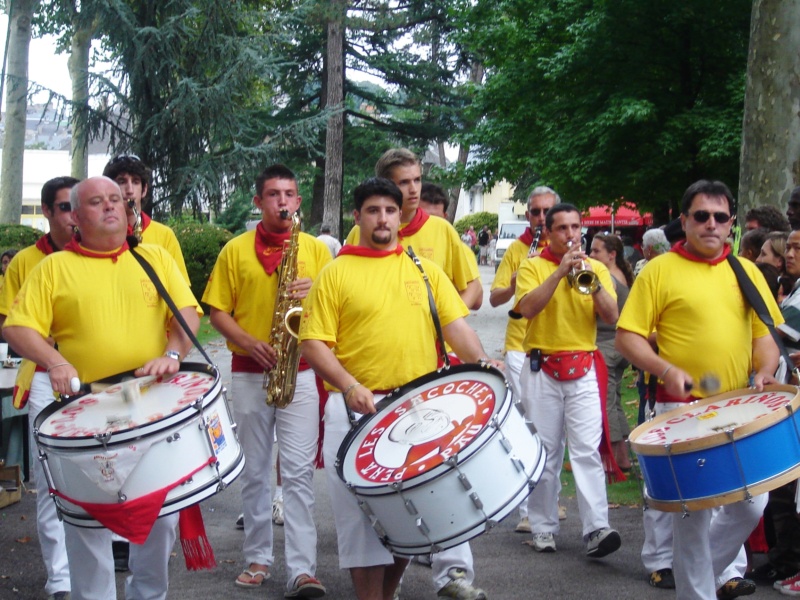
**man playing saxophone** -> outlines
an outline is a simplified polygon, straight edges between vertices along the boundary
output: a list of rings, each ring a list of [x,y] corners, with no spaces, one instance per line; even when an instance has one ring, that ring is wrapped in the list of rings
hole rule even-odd
[[[304,364],[300,365],[292,401],[283,408],[267,404],[263,378],[264,372],[284,372],[288,366],[278,364],[278,354],[293,360],[293,353],[279,352],[269,342],[274,319],[281,318],[274,309],[278,297],[303,300],[319,272],[332,258],[326,244],[302,232],[296,236],[297,247],[288,249],[296,256],[296,278],[280,289],[282,257],[285,243],[292,235],[292,216],[299,210],[301,202],[294,173],[283,165],[272,165],[257,177],[254,204],[263,213],[257,228],[233,239],[221,250],[202,299],[210,306],[210,322],[226,339],[232,354],[232,405],[246,459],[243,475],[242,495],[245,535],[243,550],[246,567],[234,583],[239,587],[252,588],[260,586],[271,576],[270,568],[274,560],[271,501],[273,435],[277,435],[284,492],[286,563],[287,570],[286,597],[313,598],[324,596],[325,589],[316,578],[316,530],[312,513],[314,499],[312,482],[319,431],[319,398],[314,373]]]

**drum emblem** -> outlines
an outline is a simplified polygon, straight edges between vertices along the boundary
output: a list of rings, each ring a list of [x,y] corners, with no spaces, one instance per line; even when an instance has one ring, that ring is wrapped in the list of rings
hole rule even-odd
[[[494,414],[496,399],[494,391],[488,384],[474,380],[465,380],[435,385],[421,391],[396,406],[382,418],[378,420],[360,443],[355,459],[357,472],[364,478],[373,481],[395,481],[407,479],[430,470],[447,460],[469,444],[484,428]]]

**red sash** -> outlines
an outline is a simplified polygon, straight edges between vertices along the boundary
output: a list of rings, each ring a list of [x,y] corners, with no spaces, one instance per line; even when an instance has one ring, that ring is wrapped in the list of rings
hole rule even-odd
[[[147,229],[150,224],[152,220],[148,215],[142,212],[141,215],[141,222],[142,220],[141,227],[143,233],[146,229]]]
[[[118,257],[129,249],[129,245],[126,240],[117,250],[109,252],[95,252],[85,247],[80,244],[80,238],[76,235],[65,245],[64,250],[69,251],[92,258],[97,258],[101,259],[106,258],[110,258],[115,264],[118,260]]]
[[[412,220],[398,231],[398,238],[401,239],[416,234],[428,220],[431,217],[423,210],[417,209],[417,210]]]
[[[54,245],[50,233],[42,236],[37,240],[35,244],[36,248],[40,250],[44,255],[49,255],[57,251]]]
[[[255,246],[256,256],[267,274],[270,275],[279,267],[282,257],[284,248],[284,242],[289,240],[291,235],[290,231],[283,233],[276,233],[268,232],[261,221],[256,227]]]
[[[688,251],[685,247],[686,241],[682,240],[674,244],[670,250],[671,252],[675,252],[682,257],[693,262],[703,262],[713,266],[723,262],[731,252],[731,248],[729,244],[724,244],[723,250],[721,255],[714,259],[708,259],[697,256]]]

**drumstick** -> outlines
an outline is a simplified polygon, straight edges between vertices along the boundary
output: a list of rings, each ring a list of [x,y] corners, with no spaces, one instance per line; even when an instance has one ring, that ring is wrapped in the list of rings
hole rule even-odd
[[[719,377],[713,373],[706,373],[700,377],[699,384],[696,386],[687,382],[684,383],[684,388],[686,392],[692,391],[695,387],[702,393],[706,395],[712,395],[718,392],[721,386]]]

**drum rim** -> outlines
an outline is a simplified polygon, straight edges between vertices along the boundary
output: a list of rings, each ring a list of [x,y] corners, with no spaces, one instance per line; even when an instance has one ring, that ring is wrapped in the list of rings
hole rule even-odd
[[[495,416],[500,417],[503,423],[508,416],[507,410],[505,416],[502,412],[505,401],[510,394],[509,410],[514,409],[514,400],[511,388],[502,371],[490,365],[468,364],[461,364],[447,367],[442,367],[419,377],[393,390],[383,398],[376,403],[376,413],[366,414],[359,419],[356,425],[346,435],[337,451],[336,460],[336,471],[339,477],[346,485],[354,490],[370,490],[377,491],[394,483],[401,483],[406,487],[415,486],[439,476],[439,472],[446,464],[442,463],[428,470],[397,482],[386,482],[382,485],[361,485],[347,481],[344,475],[344,462],[348,451],[354,440],[370,421],[378,417],[384,408],[407,393],[428,383],[450,375],[471,372],[479,372],[491,374],[500,378],[506,391],[505,395],[498,399],[500,406]],[[463,450],[471,449],[470,454],[466,456],[466,460],[480,448],[479,442],[486,430],[486,427],[476,437],[474,441],[479,443],[469,443]]]
[[[40,411],[34,422],[34,432],[37,444],[49,449],[61,451],[67,451],[71,449],[83,449],[92,445],[102,446],[95,436],[57,436],[41,432],[41,426],[49,416],[74,402],[78,401],[90,394],[72,398],[67,402],[53,402]],[[187,405],[180,410],[165,416],[160,419],[130,428],[114,432],[110,441],[104,446],[111,447],[121,444],[127,444],[149,434],[148,430],[170,418],[174,418],[192,407]],[[212,395],[215,389],[222,393],[221,375],[218,368],[214,365],[195,362],[183,362],[180,366],[178,373],[183,371],[194,372],[203,372],[213,376],[213,381],[211,387],[202,395],[204,407],[207,399],[215,399],[220,393]],[[118,379],[132,372],[124,372],[97,381],[117,383]],[[170,428],[181,424],[194,415],[187,415],[170,424]]]
[[[784,420],[800,408],[800,388],[786,384],[770,384],[764,386],[762,393],[750,388],[741,388],[724,393],[704,398],[669,411],[639,425],[629,434],[628,438],[631,448],[638,454],[649,456],[663,456],[688,453],[724,445],[732,441],[724,431],[686,441],[682,441],[669,444],[643,444],[635,441],[658,424],[684,413],[690,407],[699,407],[733,398],[771,392],[790,392],[795,394],[787,404],[792,407],[792,413],[781,410],[775,410],[753,421],[734,427],[732,440],[736,441],[762,431]],[[666,445],[671,446],[668,452]]]

